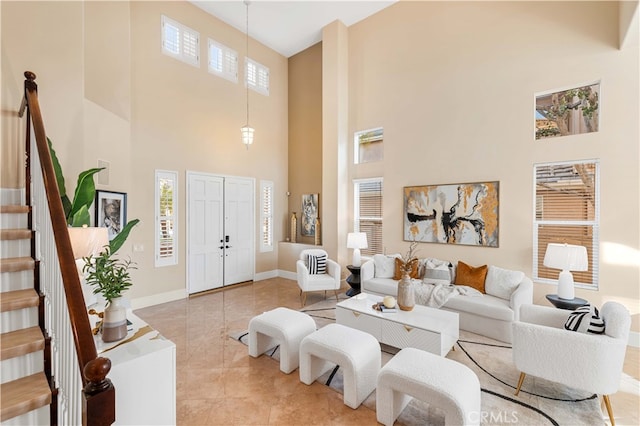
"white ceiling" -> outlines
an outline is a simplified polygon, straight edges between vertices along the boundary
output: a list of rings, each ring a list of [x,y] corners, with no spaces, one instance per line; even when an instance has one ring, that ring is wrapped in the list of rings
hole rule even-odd
[[[283,1],[251,0],[249,7],[249,35],[253,38],[283,55],[289,57],[313,45],[321,40],[322,28],[337,19],[349,26],[391,5],[398,0],[384,1],[380,0],[334,1],[317,1],[295,0]],[[242,0],[224,1],[190,1],[196,6],[211,14],[244,33],[246,29],[246,6]]]

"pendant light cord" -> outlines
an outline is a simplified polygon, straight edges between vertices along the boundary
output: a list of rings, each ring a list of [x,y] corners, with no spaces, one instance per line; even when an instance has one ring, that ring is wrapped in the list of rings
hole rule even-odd
[[[246,126],[249,126],[249,75],[248,77],[249,63],[248,64],[249,55],[249,1],[245,0],[246,10],[246,54],[247,58],[246,71],[245,69],[246,75],[246,83],[245,81],[246,89]]]

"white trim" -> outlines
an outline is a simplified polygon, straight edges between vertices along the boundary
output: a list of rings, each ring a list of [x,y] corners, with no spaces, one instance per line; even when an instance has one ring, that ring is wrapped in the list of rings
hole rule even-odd
[[[279,277],[279,271],[277,270],[270,270],[272,271],[267,271],[254,274],[254,282],[270,279]]]
[[[289,271],[283,270],[278,270],[278,277],[279,277],[292,280],[297,281],[297,274],[298,273]]]
[[[186,289],[183,289],[160,293],[158,294],[132,299],[131,302],[132,309],[139,309],[164,303],[180,300],[187,298],[187,294]]]

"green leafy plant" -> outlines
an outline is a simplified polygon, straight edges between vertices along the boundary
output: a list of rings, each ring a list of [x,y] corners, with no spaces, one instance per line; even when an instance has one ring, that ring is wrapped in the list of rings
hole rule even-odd
[[[86,279],[87,284],[93,287],[93,294],[101,294],[108,303],[114,299],[121,296],[123,292],[133,285],[129,270],[136,269],[136,264],[129,259],[127,260],[117,259],[112,257],[113,251],[106,245],[104,250],[96,256],[91,256],[83,258],[85,264],[83,267],[83,273],[87,274]]]
[[[94,175],[105,168],[94,168],[83,171],[79,174],[73,200],[70,200],[66,192],[65,181],[61,165],[52,144],[51,140],[47,138],[49,149],[51,155],[59,191],[65,214],[65,218],[68,225],[74,227],[81,227],[84,225],[90,226],[90,216],[89,209],[95,199],[96,187],[95,189]],[[135,219],[128,222],[122,229],[110,242],[110,246],[111,253],[115,253],[124,243],[133,227],[139,222],[139,219]]]

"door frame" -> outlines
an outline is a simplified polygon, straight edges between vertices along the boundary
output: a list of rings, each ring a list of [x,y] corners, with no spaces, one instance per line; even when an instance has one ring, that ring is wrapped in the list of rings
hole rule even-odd
[[[193,170],[187,170],[185,174],[185,211],[186,222],[185,237],[185,257],[186,261],[185,270],[185,275],[186,279],[185,286],[185,290],[189,295],[189,264],[190,258],[189,254],[190,246],[190,190],[189,183],[191,175],[202,175],[225,179],[229,178],[244,179],[250,180],[252,185],[251,222],[248,226],[250,226],[250,234],[252,237],[250,255],[251,280],[255,280],[256,236],[256,179],[252,177],[220,174],[208,172],[201,172]],[[223,284],[221,288],[225,287],[225,278],[223,273]]]

